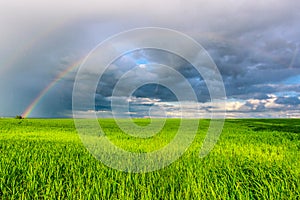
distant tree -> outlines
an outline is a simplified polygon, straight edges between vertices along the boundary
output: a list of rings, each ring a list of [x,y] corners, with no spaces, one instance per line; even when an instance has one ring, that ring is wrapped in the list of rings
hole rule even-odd
[[[24,118],[20,115],[18,115],[14,118],[18,119],[22,119]]]

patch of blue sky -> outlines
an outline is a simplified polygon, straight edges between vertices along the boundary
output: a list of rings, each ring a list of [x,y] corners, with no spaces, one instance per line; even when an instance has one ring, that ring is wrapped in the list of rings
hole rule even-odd
[[[273,94],[276,95],[278,97],[298,97],[300,94],[294,91],[284,91],[280,92],[277,92]]]
[[[300,84],[300,75],[295,75],[297,76],[293,76],[283,81],[282,83],[287,84]]]
[[[143,58],[140,58],[135,61],[137,65],[145,65],[149,63],[147,59]]]

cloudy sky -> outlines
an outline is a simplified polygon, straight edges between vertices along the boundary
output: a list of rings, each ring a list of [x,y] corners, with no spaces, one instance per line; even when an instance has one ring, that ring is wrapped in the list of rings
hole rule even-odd
[[[159,27],[173,29],[191,37],[203,46],[216,64],[223,79],[227,97],[226,117],[300,117],[300,0],[267,0],[259,2],[247,0],[235,1],[214,0],[210,1],[192,0],[140,1],[136,0],[122,1],[96,1],[90,0],[66,1],[32,1],[5,0],[0,3],[0,116],[11,116],[20,115],[27,111],[28,117],[72,117],[72,91],[78,65],[95,46],[112,35],[135,28],[148,27]],[[181,91],[185,88],[180,86],[184,81],[152,64],[159,63],[170,66],[177,70],[194,89],[197,101],[188,99],[180,103],[185,117],[201,117],[213,112],[223,112],[222,101],[212,104],[204,79],[187,61],[169,52],[148,49],[144,49],[122,56],[109,66],[100,80],[95,95],[95,109],[83,105],[78,112],[82,114],[94,112],[102,116],[111,116],[111,103],[114,102],[116,106],[115,112],[121,116],[146,117],[150,114],[156,117],[176,117],[180,115],[177,95],[171,89],[159,84],[147,84],[138,88],[130,95],[113,95],[113,89],[122,75],[127,73],[129,81],[122,85],[125,89],[144,80],[150,82],[152,78],[172,85]],[[126,113],[118,109],[122,102],[128,103],[129,107]],[[54,81],[63,74],[62,79]],[[71,67],[73,70],[63,73]],[[84,76],[88,79],[88,73]],[[197,105],[200,109],[196,110]]]

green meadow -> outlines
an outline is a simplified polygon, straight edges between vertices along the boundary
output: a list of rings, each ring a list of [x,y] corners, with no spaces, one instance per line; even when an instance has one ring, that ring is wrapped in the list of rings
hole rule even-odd
[[[0,199],[136,199],[140,200],[147,199],[300,199],[300,119],[238,119],[226,120],[221,136],[211,153],[202,159],[198,156],[209,125],[209,120],[201,120],[195,140],[187,151],[177,160],[163,169],[147,173],[131,173],[119,171],[108,167],[92,156],[83,145],[76,130],[72,119],[0,119]],[[108,138],[116,145],[128,151],[148,152],[161,148],[170,142],[176,133],[180,119],[167,119],[165,126],[159,133],[152,137],[146,139],[129,136],[123,133],[112,119],[104,119],[99,121]],[[145,127],[149,122],[145,119],[136,119],[135,123]]]

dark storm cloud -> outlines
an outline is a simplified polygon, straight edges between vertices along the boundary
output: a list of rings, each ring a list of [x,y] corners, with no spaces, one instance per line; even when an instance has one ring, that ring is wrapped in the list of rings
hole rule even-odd
[[[164,51],[151,49],[144,49],[142,50],[136,51],[129,53],[118,59],[110,66],[106,70],[102,76],[98,84],[97,93],[103,96],[108,97],[112,96],[117,83],[122,76],[135,67],[139,66],[138,62],[143,59],[144,65],[148,64],[148,68],[153,63],[157,63],[171,67],[175,69],[184,76],[194,90],[199,102],[205,102],[211,100],[205,83],[198,71],[189,63],[179,56]],[[131,95],[138,97],[159,99],[162,101],[177,101],[176,95],[170,90],[164,86],[160,85],[158,80],[158,84],[148,84],[139,88]],[[171,83],[181,89],[183,83],[178,80],[174,80],[174,78],[170,77],[170,73],[162,69],[152,73],[147,71],[140,73],[136,72],[132,79],[128,79],[125,85],[123,85],[124,89],[130,85],[134,85],[138,82],[142,82],[153,79],[152,76],[155,76],[157,80],[161,79],[162,80],[171,79],[167,82]]]
[[[211,55],[219,68],[226,86],[226,91],[228,96],[237,97],[245,99],[255,96],[260,96],[259,98],[271,93],[278,91],[280,87],[273,87],[266,85],[271,83],[276,84],[288,79],[300,73],[300,61],[294,57],[299,57],[295,44],[291,42],[286,42],[292,38],[285,38],[285,42],[278,42],[279,38],[273,38],[272,40],[274,44],[266,42],[269,38],[260,39],[260,43],[256,44],[255,39],[253,39],[253,43],[248,45],[244,45],[238,40],[233,43],[224,44],[220,43],[211,43],[208,49]],[[268,37],[274,37],[274,34]],[[298,56],[294,56],[296,52]],[[296,39],[294,42],[298,42]],[[269,43],[266,46],[265,43]]]
[[[278,104],[291,105],[299,105],[300,103],[300,99],[297,97],[280,97],[274,101]]]
[[[291,92],[295,92],[300,93],[299,85],[293,85],[275,84],[260,84],[256,85],[252,85],[240,87],[232,87],[231,86],[231,90],[227,90],[227,95],[230,97],[238,99],[246,100],[250,98],[259,99],[259,100],[268,99],[268,94],[275,94],[282,91],[286,92],[290,91]],[[230,88],[228,85],[227,88]]]

